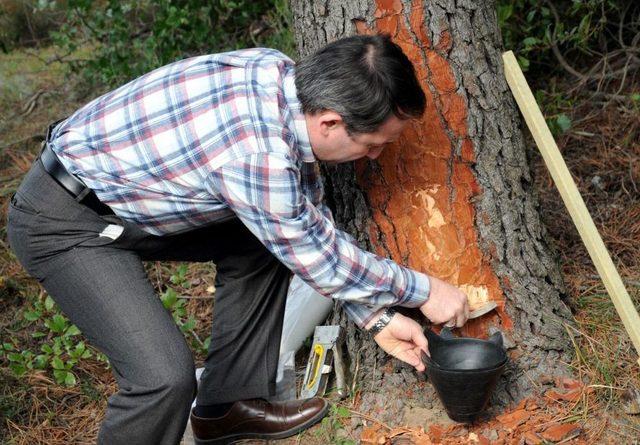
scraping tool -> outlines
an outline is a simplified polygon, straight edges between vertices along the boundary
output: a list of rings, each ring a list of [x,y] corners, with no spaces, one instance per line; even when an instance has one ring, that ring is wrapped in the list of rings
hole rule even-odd
[[[490,299],[488,288],[468,285],[461,285],[460,288],[467,296],[469,308],[470,310],[469,319],[477,318],[490,312],[497,307],[497,303]]]
[[[315,328],[314,337],[301,391],[301,399],[310,398],[318,396],[322,396],[325,392],[331,371],[335,368],[337,393],[342,398],[346,398],[348,395],[345,378],[345,369],[342,352],[343,335],[343,329],[339,326],[334,325],[330,326],[318,326]]]

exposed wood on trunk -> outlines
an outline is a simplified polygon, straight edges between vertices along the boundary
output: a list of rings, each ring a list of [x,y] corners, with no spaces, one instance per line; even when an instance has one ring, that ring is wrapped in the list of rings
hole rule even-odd
[[[333,40],[356,33],[388,32],[413,61],[428,99],[428,108],[423,119],[411,125],[397,144],[387,148],[380,159],[324,169],[328,200],[339,226],[354,235],[362,246],[417,270],[443,278],[468,290],[488,293],[500,306],[496,313],[471,322],[462,330],[462,335],[485,336],[495,329],[504,331],[514,365],[506,377],[510,380],[507,391],[500,391],[504,401],[526,394],[538,375],[562,372],[561,361],[567,361],[571,348],[563,324],[572,322],[570,312],[562,301],[564,290],[561,275],[540,220],[520,127],[520,118],[503,75],[500,38],[494,2],[440,0],[433,2],[389,0],[325,1],[293,0],[294,26],[300,55],[305,55]],[[348,348],[370,380],[375,364],[385,357],[368,338],[349,325]],[[342,314],[334,314],[334,321],[347,324]]]

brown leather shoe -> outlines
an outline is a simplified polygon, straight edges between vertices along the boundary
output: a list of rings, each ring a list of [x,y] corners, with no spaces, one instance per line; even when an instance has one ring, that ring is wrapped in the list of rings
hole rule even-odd
[[[268,402],[262,399],[255,399],[235,402],[226,415],[218,418],[204,418],[198,417],[191,413],[191,422],[196,445],[213,444],[229,444],[242,439],[282,439],[296,434],[308,428],[321,420],[327,413],[329,406],[326,400],[319,398],[303,399],[283,402]]]

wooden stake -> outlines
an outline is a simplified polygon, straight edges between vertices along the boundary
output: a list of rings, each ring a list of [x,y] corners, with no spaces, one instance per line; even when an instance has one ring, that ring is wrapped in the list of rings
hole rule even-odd
[[[549,170],[556,186],[589,253],[623,323],[623,324],[640,356],[640,317],[631,300],[577,188],[556,144],[541,112],[512,51],[503,53],[505,75],[509,86]]]

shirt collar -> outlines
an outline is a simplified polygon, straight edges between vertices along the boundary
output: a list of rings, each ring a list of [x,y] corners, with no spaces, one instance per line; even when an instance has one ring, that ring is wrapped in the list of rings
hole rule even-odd
[[[304,114],[303,114],[301,105],[297,97],[295,83],[294,67],[292,67],[284,74],[283,87],[285,99],[293,117],[293,129],[297,141],[300,154],[302,158],[303,162],[315,162],[316,160],[311,147]]]

